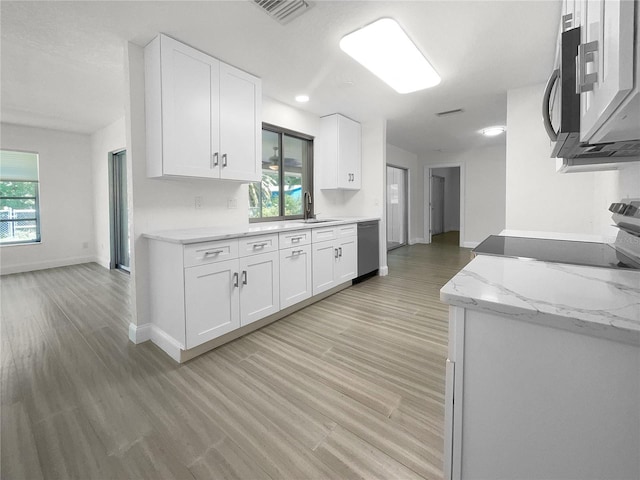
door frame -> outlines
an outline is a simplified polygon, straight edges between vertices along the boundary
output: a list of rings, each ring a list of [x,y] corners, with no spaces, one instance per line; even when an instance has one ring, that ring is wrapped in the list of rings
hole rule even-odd
[[[385,219],[385,239],[387,235],[386,233],[387,213],[386,201],[388,192],[387,191],[387,166],[405,171],[405,206],[404,229],[406,237],[406,243],[390,249],[388,247],[388,237],[387,240],[387,251],[391,250],[412,244],[411,239],[410,230],[409,232],[410,224],[409,219],[411,214],[410,189],[410,170],[409,168],[391,163],[385,163],[385,207],[384,211]]]
[[[131,269],[131,256],[132,244],[129,245],[129,265],[128,269],[124,268],[119,269],[116,263],[116,236],[118,232],[115,223],[115,206],[114,197],[115,193],[114,188],[114,168],[115,157],[124,152],[126,156],[127,149],[121,148],[109,152],[108,157],[108,173],[109,195],[109,226],[110,248],[109,268],[120,270],[124,272],[130,273]],[[127,161],[125,166],[127,174],[127,184],[125,187],[127,190],[127,201],[129,201],[129,180],[131,172],[128,165],[130,163]],[[127,228],[130,229],[130,219],[128,214],[128,223]],[[127,203],[126,207],[129,211],[129,206]]]
[[[466,184],[465,177],[465,164],[461,162],[454,162],[452,163],[442,163],[425,165],[424,170],[424,197],[425,201],[424,216],[424,237],[427,244],[432,243],[431,226],[431,205],[432,201],[431,194],[431,178],[433,169],[446,168],[453,168],[458,167],[460,170],[460,209],[459,213],[460,227],[460,232],[459,247],[465,247],[465,188]]]

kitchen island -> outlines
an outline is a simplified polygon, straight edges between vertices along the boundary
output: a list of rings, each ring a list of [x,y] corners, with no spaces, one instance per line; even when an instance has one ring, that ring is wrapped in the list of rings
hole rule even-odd
[[[569,265],[502,257],[478,256],[441,289],[441,300],[450,305],[449,340],[449,358],[447,364],[445,439],[445,478],[501,479],[527,478],[598,479],[640,479],[640,305],[640,272]]]

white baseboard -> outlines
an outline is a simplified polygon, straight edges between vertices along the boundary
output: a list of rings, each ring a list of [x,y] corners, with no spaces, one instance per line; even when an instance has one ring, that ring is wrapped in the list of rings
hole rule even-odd
[[[481,242],[463,242],[462,247],[465,248],[473,248],[477,247],[480,243]]]
[[[93,256],[88,256],[84,257],[75,257],[55,260],[27,263],[12,265],[4,265],[0,266],[0,275],[5,275],[9,274],[27,272],[52,268],[88,263],[98,262],[97,258]]]
[[[110,259],[108,259],[96,257],[95,260],[96,263],[107,269],[111,269],[111,264]]]
[[[380,266],[378,271],[378,275],[381,276],[387,276],[389,271],[388,266]]]
[[[180,363],[181,353],[184,350],[184,346],[179,343],[165,332],[156,326],[149,323],[142,325],[136,325],[130,322],[129,329],[129,338],[132,343],[139,344],[149,340],[150,340],[159,347],[173,359]]]
[[[424,244],[428,243],[424,238],[420,237],[421,238],[416,238],[412,241],[416,244]]]
[[[129,329],[129,338],[132,343],[137,344],[142,343],[151,339],[152,324],[149,323],[141,325],[136,325],[130,322]]]

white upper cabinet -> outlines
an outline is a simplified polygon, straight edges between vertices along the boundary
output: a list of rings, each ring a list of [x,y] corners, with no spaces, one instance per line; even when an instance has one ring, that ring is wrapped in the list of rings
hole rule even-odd
[[[361,189],[361,124],[339,114],[334,114],[321,118],[321,132],[317,142],[317,151],[316,170],[320,189],[334,189],[357,190]]]
[[[249,182],[260,179],[261,135],[261,83],[260,79],[221,62],[214,58],[164,35],[159,35],[145,49],[145,87],[147,143],[147,172],[150,177],[176,176],[183,177],[217,178]]]
[[[634,21],[638,24],[639,12],[638,2],[630,0],[588,0],[576,3],[576,26],[581,26],[581,42],[576,63],[577,67],[577,74],[581,96],[581,141],[597,143],[637,139],[640,135],[640,115],[639,74],[638,36],[634,37]]]

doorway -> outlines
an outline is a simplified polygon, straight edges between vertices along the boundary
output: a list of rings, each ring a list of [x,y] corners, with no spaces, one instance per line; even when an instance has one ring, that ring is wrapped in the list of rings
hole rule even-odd
[[[461,238],[461,169],[458,165],[453,167],[429,168],[429,232],[430,242],[450,244],[459,246]]]
[[[111,154],[109,161],[110,202],[111,244],[111,255],[110,268],[130,272],[130,246],[127,183],[126,151],[120,151]]]
[[[392,166],[387,166],[386,184],[387,188],[386,213],[387,235],[387,250],[391,250],[408,244],[408,205],[407,201],[408,181],[408,172],[406,169]]]

